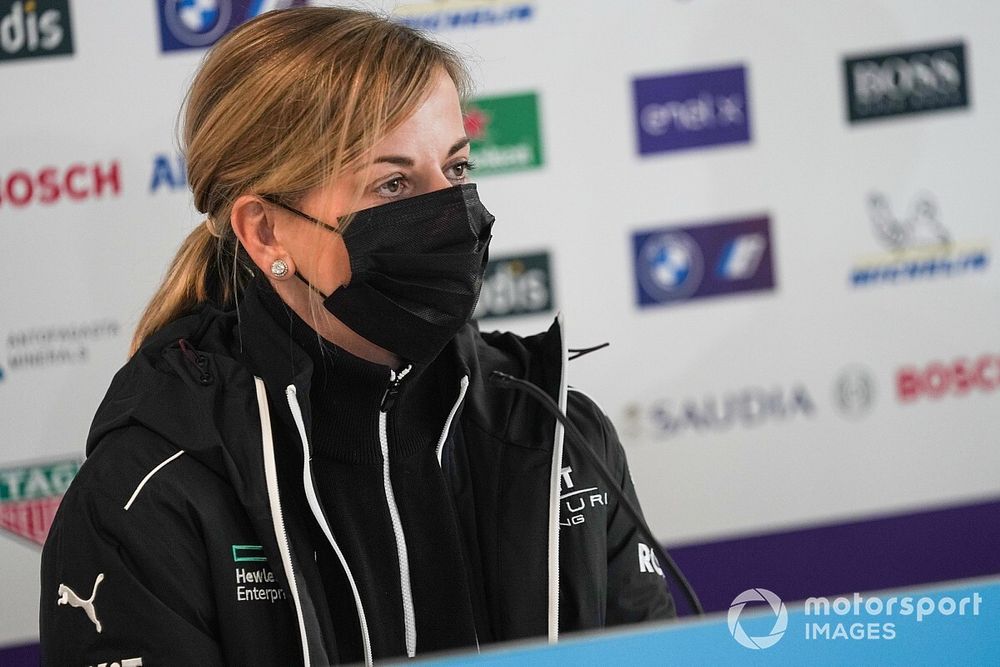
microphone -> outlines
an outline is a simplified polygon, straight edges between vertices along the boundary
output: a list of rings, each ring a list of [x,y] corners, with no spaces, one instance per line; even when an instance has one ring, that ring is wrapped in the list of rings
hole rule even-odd
[[[671,557],[653,535],[642,516],[625,495],[600,457],[587,446],[584,436],[561,410],[553,399],[535,384],[499,371],[492,371],[488,379],[491,384],[499,387],[518,390],[528,394],[534,398],[563,425],[575,447],[585,453],[596,467],[599,474],[606,485],[617,493],[618,500],[641,534],[650,544],[656,555],[667,567],[680,587],[696,615],[704,615],[704,609],[697,595],[684,575]]]

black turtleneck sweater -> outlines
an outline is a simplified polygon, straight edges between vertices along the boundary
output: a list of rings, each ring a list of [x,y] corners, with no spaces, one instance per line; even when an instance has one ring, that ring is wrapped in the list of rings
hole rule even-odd
[[[449,413],[459,394],[458,379],[440,378],[427,369],[412,368],[399,383],[399,391],[391,405],[383,405],[392,370],[354,356],[319,337],[267,287],[260,288],[266,309],[314,361],[309,400],[312,469],[321,504],[333,535],[345,557],[360,592],[375,660],[407,655],[401,559],[408,563],[417,654],[476,645],[477,639],[470,588],[452,496],[437,459],[436,448]],[[332,548],[317,548],[317,560],[324,582],[341,662],[364,660],[361,633],[352,591]],[[384,415],[389,477],[386,481],[380,418]],[[325,547],[327,541],[317,529],[314,541]],[[401,528],[403,540],[398,539],[396,528]]]

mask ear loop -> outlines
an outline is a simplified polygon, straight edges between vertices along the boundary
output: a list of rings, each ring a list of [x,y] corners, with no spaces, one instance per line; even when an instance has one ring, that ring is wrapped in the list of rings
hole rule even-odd
[[[292,213],[337,234],[341,234],[344,228],[332,226],[306,213],[283,202],[273,195],[259,195],[261,199]]]
[[[263,200],[268,202],[321,227],[336,234],[342,234],[343,227],[334,227],[304,212],[281,201],[277,196],[268,194],[258,195]],[[325,295],[309,281],[302,276],[296,268],[293,275],[301,281],[312,291],[323,300],[329,298],[329,295]]]

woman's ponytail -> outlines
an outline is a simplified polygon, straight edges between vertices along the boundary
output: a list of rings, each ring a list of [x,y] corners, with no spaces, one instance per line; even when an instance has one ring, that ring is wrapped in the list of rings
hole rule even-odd
[[[219,284],[218,277],[221,272],[218,259],[223,256],[220,246],[221,239],[212,234],[207,222],[198,225],[182,243],[161,285],[147,306],[136,329],[131,345],[129,355],[134,354],[148,337],[173,320],[190,312],[198,305],[209,300],[217,300],[226,295],[212,294],[211,286]]]

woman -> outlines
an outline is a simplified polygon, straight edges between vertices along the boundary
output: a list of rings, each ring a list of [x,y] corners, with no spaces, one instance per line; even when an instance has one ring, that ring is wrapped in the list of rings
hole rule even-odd
[[[208,54],[187,99],[184,133],[189,182],[205,221],[185,241],[138,327],[130,360],[115,378],[93,422],[84,465],[62,503],[43,552],[41,632],[44,662],[51,664],[324,664],[416,655],[491,642],[673,616],[673,602],[632,521],[619,510],[618,491],[601,488],[592,463],[562,442],[562,432],[534,399],[486,382],[495,369],[533,381],[561,403],[634,501],[624,454],[608,420],[587,398],[566,390],[560,326],[532,338],[480,333],[468,322],[478,297],[493,221],[468,179],[470,153],[459,104],[467,77],[456,55],[407,28],[368,14],[335,8],[306,8],[266,14],[238,28]]]

